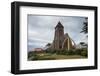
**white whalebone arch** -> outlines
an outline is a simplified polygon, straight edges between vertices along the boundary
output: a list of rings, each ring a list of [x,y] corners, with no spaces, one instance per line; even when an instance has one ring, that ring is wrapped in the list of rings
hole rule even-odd
[[[67,38],[66,36],[63,42],[62,47],[63,48],[64,48],[64,44],[66,44],[66,40],[68,40],[67,43],[68,44],[67,47],[68,47],[67,50],[70,50],[71,46],[70,48],[69,42],[71,42],[72,46],[76,47],[76,45],[74,41],[70,38],[68,34],[67,33]]]

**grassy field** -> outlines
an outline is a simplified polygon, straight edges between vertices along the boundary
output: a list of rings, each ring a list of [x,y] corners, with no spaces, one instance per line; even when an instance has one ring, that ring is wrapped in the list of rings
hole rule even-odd
[[[38,53],[40,54],[33,55],[28,58],[29,61],[36,60],[52,60],[65,59],[77,59],[86,58],[86,57],[79,55],[60,55],[56,54],[44,53]]]

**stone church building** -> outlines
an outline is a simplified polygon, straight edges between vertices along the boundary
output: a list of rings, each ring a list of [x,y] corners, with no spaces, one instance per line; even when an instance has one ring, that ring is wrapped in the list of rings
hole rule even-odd
[[[60,21],[59,21],[55,28],[54,40],[53,41],[49,48],[52,49],[58,49],[56,50],[64,49],[71,50],[69,49],[74,49],[75,47],[75,43],[70,37],[68,33],[65,33],[64,35],[64,27],[61,23]]]

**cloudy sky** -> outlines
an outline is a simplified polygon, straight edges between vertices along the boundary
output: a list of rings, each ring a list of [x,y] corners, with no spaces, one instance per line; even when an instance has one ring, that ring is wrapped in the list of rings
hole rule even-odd
[[[64,33],[68,33],[69,35],[75,42],[77,44],[80,42],[85,41],[83,42],[87,42],[86,34],[82,33],[79,32],[82,31],[82,27],[84,26],[83,23],[85,21],[85,17],[65,16],[51,16],[35,15],[28,15],[27,18],[28,16],[27,20],[28,18],[28,46],[29,50],[36,48],[41,48],[46,47],[44,46],[48,43],[52,43],[53,39],[54,39],[54,35],[55,29],[54,29],[58,22],[60,21],[64,27]]]

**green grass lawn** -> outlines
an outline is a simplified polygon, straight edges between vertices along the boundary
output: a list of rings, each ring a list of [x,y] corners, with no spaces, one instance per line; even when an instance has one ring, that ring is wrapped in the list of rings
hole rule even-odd
[[[79,55],[60,55],[56,54],[44,53],[38,53],[40,54],[36,54],[36,56],[32,56],[27,59],[30,60],[52,60],[65,59],[77,59],[86,58],[86,57]]]

